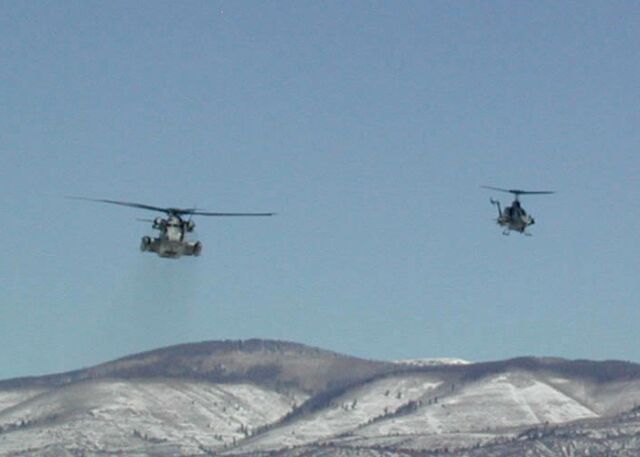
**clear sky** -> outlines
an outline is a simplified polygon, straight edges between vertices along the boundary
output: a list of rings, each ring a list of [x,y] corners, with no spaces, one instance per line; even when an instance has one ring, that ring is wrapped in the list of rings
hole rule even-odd
[[[639,307],[640,227],[640,3],[629,1],[494,1],[490,2],[408,1],[239,2],[235,1],[59,1],[43,2],[3,1],[0,5],[0,144],[3,226],[0,266],[0,378],[48,373],[84,367],[143,350],[186,342],[257,337],[290,340],[363,357],[382,359],[452,356],[477,361],[527,355],[640,361]],[[204,245],[203,256],[172,261],[139,252],[140,237],[152,233],[150,225],[135,218],[157,216],[142,210],[63,199],[67,195],[135,201],[158,206],[193,207],[211,211],[277,211],[276,218],[198,218],[197,236]],[[524,197],[523,205],[536,219],[532,237],[501,235],[489,198],[510,199],[479,185],[557,191],[557,195]]]

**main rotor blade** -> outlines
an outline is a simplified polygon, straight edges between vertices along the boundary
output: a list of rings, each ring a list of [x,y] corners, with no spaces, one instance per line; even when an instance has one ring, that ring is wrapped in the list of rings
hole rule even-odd
[[[480,186],[480,187],[493,190],[504,192],[511,193],[515,195],[523,195],[544,194],[552,194],[556,192],[554,191],[528,191],[516,189],[506,189],[489,186]]]
[[[171,210],[167,208],[162,208],[143,204],[130,202],[126,202],[104,199],[95,199],[83,197],[67,196],[66,198],[70,199],[81,200],[114,204],[118,205],[143,209],[162,212],[166,213],[170,213]]]
[[[97,199],[82,197],[68,196],[65,198],[106,203],[149,210],[163,212],[172,215],[180,216],[185,215],[217,216],[271,216],[277,213],[233,213],[205,212],[199,211],[194,208],[188,208],[184,209],[180,208],[163,208],[139,203],[118,201],[105,199]]]
[[[204,216],[272,216],[276,214],[272,212],[270,213],[232,213],[210,212],[205,212],[193,210],[186,210],[182,213],[185,214]]]
[[[479,186],[482,188],[494,190],[510,193],[508,192],[512,192],[510,190],[506,189],[499,188],[490,186]]]

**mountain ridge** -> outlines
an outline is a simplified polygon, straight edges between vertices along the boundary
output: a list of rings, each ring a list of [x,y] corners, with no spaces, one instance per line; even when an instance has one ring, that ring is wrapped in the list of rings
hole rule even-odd
[[[460,363],[454,363],[412,364],[404,360],[386,361],[362,358],[289,341],[252,338],[245,340],[209,340],[192,343],[184,343],[145,351],[121,357],[86,368],[38,376],[24,376],[0,380],[0,389],[13,387],[58,386],[80,381],[107,377],[124,378],[141,376],[146,377],[164,376],[193,378],[197,379],[209,376],[224,378],[215,368],[196,370],[189,366],[173,367],[171,371],[154,370],[161,364],[175,363],[181,356],[192,361],[200,356],[216,356],[221,358],[232,353],[263,354],[270,352],[290,355],[295,354],[306,357],[317,356],[360,362],[383,368],[381,372],[412,371],[445,371],[454,373],[464,371],[467,377],[483,376],[488,373],[498,372],[508,366],[530,370],[556,370],[565,371],[573,375],[590,377],[602,381],[609,381],[615,379],[634,379],[640,377],[640,364],[629,361],[617,360],[606,360],[568,359],[559,357],[537,356],[520,356],[503,360]]]
[[[127,455],[198,456],[226,454],[247,457],[259,455],[321,455],[329,449],[332,455],[356,456],[362,451],[371,456],[432,455],[445,448],[462,450],[475,457],[477,446],[497,456],[531,445],[536,435],[561,447],[567,437],[579,447],[603,449],[602,440],[619,431],[625,437],[640,430],[640,413],[629,413],[640,404],[640,365],[631,362],[570,360],[554,357],[518,357],[506,360],[461,364],[412,365],[363,359],[287,341],[253,339],[200,342],[176,345],[130,355],[84,369],[64,373],[0,381],[0,456],[35,455],[105,455],[119,452]],[[613,442],[635,451],[634,439]],[[545,427],[552,426],[561,431],[550,435]]]

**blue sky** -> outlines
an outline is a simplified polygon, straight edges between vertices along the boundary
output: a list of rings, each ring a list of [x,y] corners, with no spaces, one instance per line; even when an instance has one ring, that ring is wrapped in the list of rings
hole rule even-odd
[[[0,5],[0,145],[3,189],[0,198],[5,220],[0,275],[0,379],[80,368],[143,350],[190,341],[260,337],[291,340],[354,355],[379,359],[450,356],[480,361],[527,355],[640,361],[638,286],[639,261],[640,119],[638,2],[224,2],[6,2]],[[138,252],[139,240],[152,229],[135,218],[156,216],[136,209],[63,199],[67,195],[126,200],[161,206],[196,207],[212,211],[277,211],[275,218],[198,218],[197,236],[205,246],[202,257],[171,261]],[[508,199],[479,185],[557,190],[557,195],[523,198],[523,205],[536,219],[532,237],[501,235],[489,197]]]

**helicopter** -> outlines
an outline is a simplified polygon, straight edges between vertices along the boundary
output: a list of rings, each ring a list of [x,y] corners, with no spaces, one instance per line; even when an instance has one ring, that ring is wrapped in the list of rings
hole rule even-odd
[[[141,252],[152,252],[163,258],[177,259],[182,256],[199,256],[202,251],[202,243],[198,241],[187,241],[187,233],[192,233],[196,226],[191,216],[214,216],[218,217],[237,216],[271,216],[276,213],[230,213],[208,212],[201,211],[194,208],[165,208],[137,203],[103,199],[96,199],[70,196],[65,198],[106,203],[154,211],[166,213],[166,217],[157,217],[153,219],[140,219],[146,222],[152,222],[152,228],[160,232],[158,237],[142,236],[140,247]],[[185,221],[184,216],[190,216]]]
[[[519,200],[519,195],[529,195],[552,194],[556,192],[552,191],[527,191],[516,189],[505,189],[488,186],[480,186],[483,188],[514,194],[515,198],[511,205],[506,207],[502,211],[500,202],[491,198],[490,202],[497,206],[498,212],[497,224],[504,227],[503,235],[509,235],[510,230],[517,231],[527,236],[532,236],[527,230],[527,227],[535,223],[534,218],[526,213]]]

